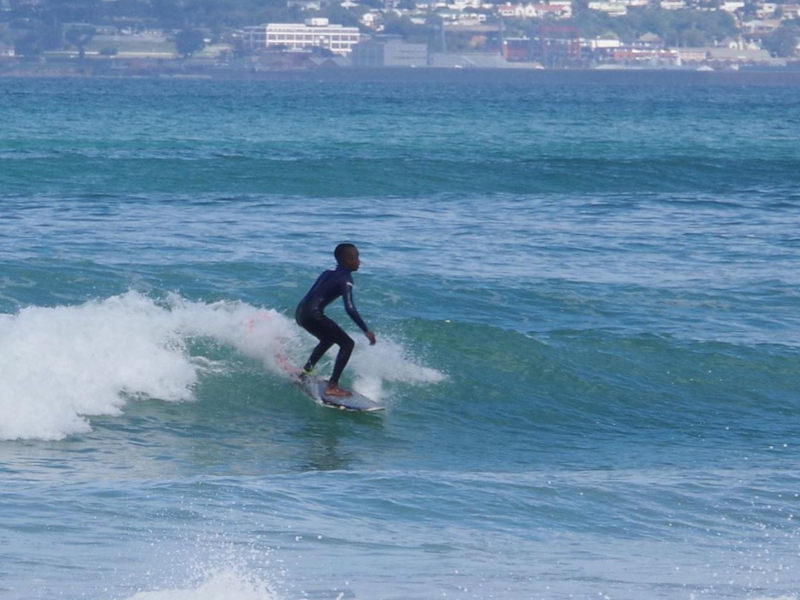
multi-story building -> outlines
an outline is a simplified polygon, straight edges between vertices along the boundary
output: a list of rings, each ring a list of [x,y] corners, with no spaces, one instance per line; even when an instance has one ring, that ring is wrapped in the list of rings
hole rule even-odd
[[[328,19],[322,18],[307,19],[304,23],[273,23],[252,27],[248,27],[243,30],[243,37],[246,44],[252,48],[282,48],[293,50],[320,48],[329,50],[335,54],[348,55],[352,52],[352,47],[361,41],[361,35],[357,27],[347,27],[329,23]]]

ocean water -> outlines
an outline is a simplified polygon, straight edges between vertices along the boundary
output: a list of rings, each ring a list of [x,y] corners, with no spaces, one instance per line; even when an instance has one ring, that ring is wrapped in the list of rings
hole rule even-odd
[[[433,599],[798,600],[800,591],[800,100],[794,86],[731,84],[660,74],[608,75],[614,80],[454,73],[442,78],[251,81],[1,79],[0,87],[0,599],[179,600],[424,600]],[[290,319],[296,303],[344,239],[360,246],[363,263],[356,277],[355,302],[379,339],[371,348],[338,304],[329,310],[358,341],[345,382],[386,404],[377,416],[337,412],[313,404],[286,379],[280,357],[300,365],[315,343]]]

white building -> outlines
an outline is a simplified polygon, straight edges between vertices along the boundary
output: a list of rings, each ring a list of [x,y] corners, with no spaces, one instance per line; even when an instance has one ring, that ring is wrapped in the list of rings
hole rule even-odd
[[[346,27],[341,25],[329,24],[328,19],[321,18],[307,19],[305,23],[274,23],[253,27],[248,27],[243,31],[245,42],[252,48],[284,48],[292,50],[323,48],[340,55],[349,55],[353,46],[361,41],[361,35],[357,27]]]
[[[627,13],[627,6],[621,2],[611,1],[590,1],[588,4],[588,9],[606,13],[612,16],[625,16]]]
[[[782,19],[800,19],[800,4],[783,4],[781,7]]]
[[[719,7],[720,10],[728,12],[733,13],[744,8],[745,4],[743,1],[735,0],[728,0],[721,3]]]
[[[363,14],[360,19],[360,23],[369,28],[377,32],[384,30],[384,19],[382,14],[378,11],[373,9]]]
[[[564,19],[571,18],[572,14],[572,5],[571,0],[557,0],[549,3],[538,3],[518,4],[508,3],[496,5],[495,10],[498,15],[505,18],[528,19],[544,18],[549,16],[558,19]]]
[[[585,46],[592,50],[604,49],[604,50],[620,48],[622,45],[621,41],[615,37],[597,37],[597,38],[585,40]]]

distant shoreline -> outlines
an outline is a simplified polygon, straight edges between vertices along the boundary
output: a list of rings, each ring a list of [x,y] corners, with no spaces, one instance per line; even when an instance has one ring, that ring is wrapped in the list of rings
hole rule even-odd
[[[701,71],[689,69],[576,69],[554,70],[530,69],[488,69],[476,68],[462,69],[427,67],[423,68],[329,68],[321,67],[313,69],[245,71],[236,69],[206,69],[194,71],[180,71],[170,70],[141,72],[121,70],[113,73],[98,73],[49,69],[32,69],[0,72],[0,79],[161,80],[254,81],[385,82],[415,82],[428,83],[443,82],[505,83],[578,84],[629,85],[633,84],[662,85],[685,85],[734,86],[745,85],[768,86],[800,86],[800,68],[766,69],[750,69],[723,71]]]

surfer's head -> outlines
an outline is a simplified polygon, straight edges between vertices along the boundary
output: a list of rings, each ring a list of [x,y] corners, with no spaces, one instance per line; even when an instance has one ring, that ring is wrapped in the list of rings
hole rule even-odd
[[[359,252],[355,245],[348,243],[341,243],[335,248],[334,255],[338,264],[346,268],[351,271],[357,271],[360,265]]]

